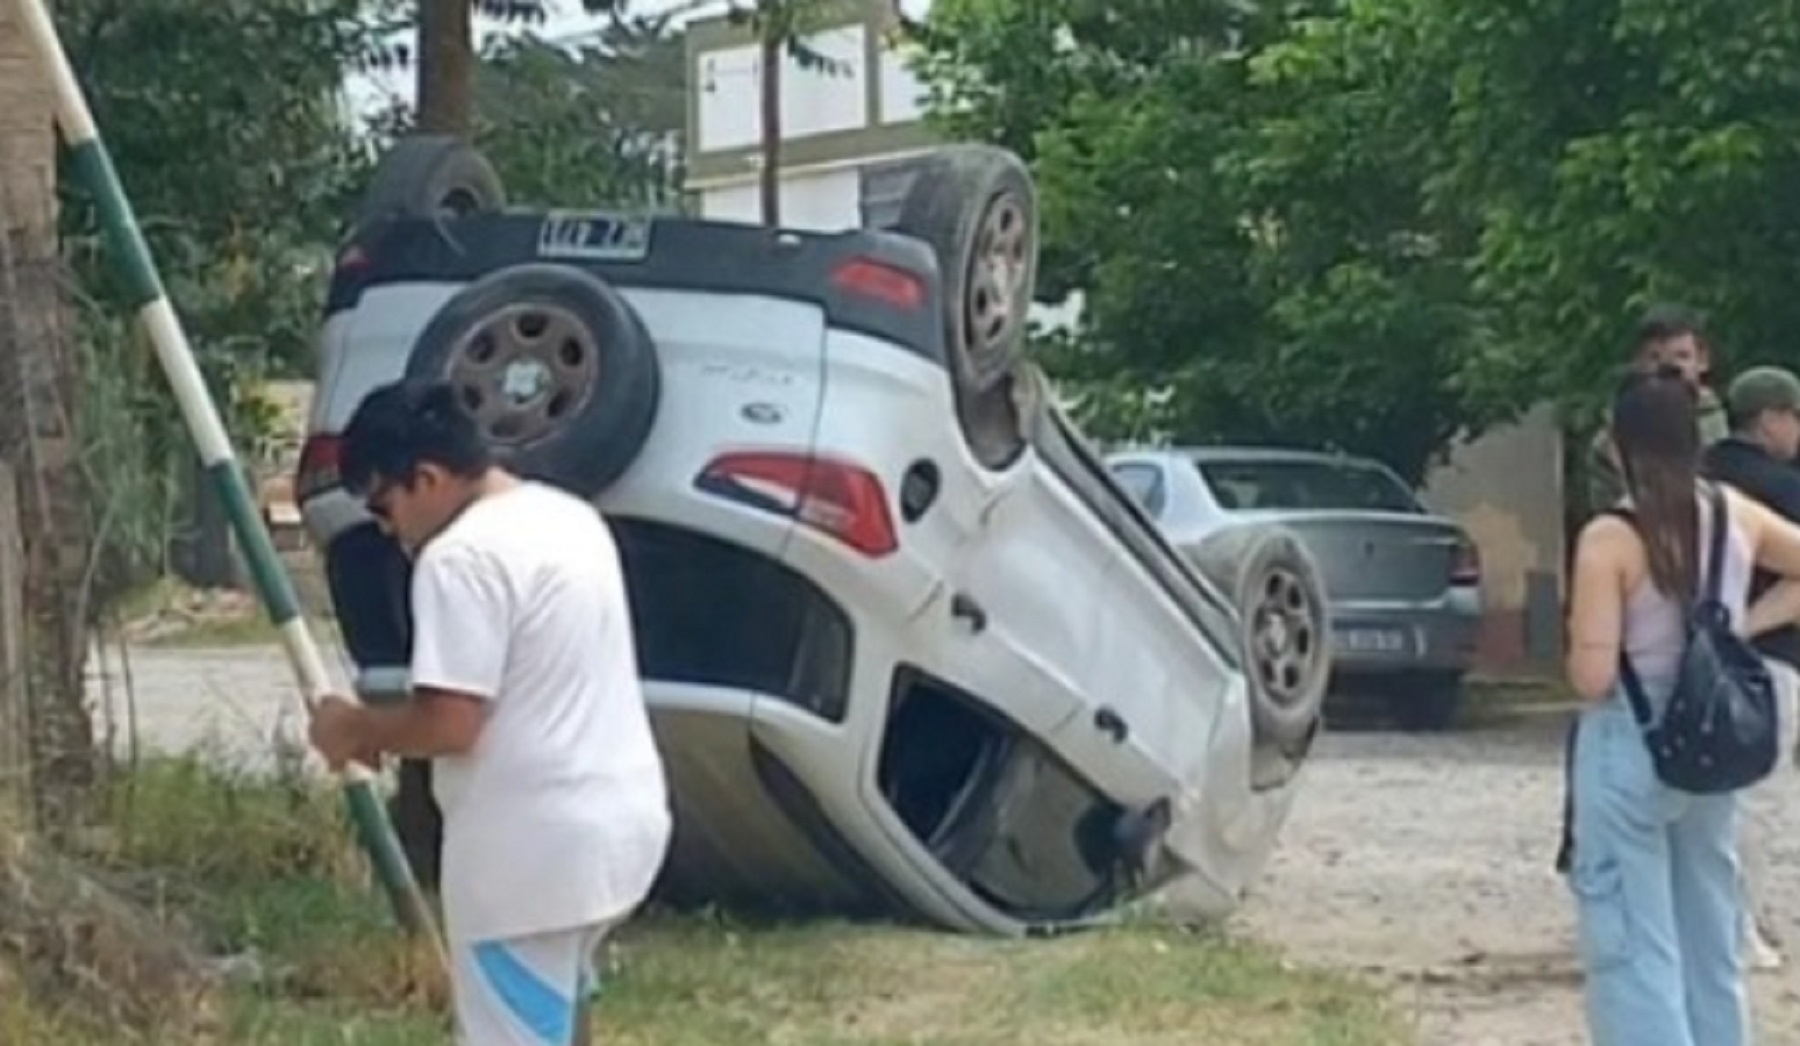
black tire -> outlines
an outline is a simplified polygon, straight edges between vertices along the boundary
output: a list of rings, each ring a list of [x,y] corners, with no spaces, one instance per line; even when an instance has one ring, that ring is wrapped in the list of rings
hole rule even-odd
[[[1294,533],[1276,526],[1244,525],[1211,534],[1194,553],[1195,563],[1206,577],[1231,596],[1238,609],[1254,733],[1258,745],[1289,753],[1304,751],[1317,733],[1330,680],[1331,664],[1325,592],[1317,563]]]
[[[399,140],[379,161],[352,219],[357,226],[387,218],[455,217],[502,210],[507,204],[502,180],[487,159],[469,143],[455,135],[415,135]]]
[[[926,158],[908,187],[894,231],[926,242],[936,254],[942,281],[945,342],[960,399],[970,399],[994,391],[1019,358],[1025,345],[1027,312],[1034,292],[1038,258],[1038,215],[1035,189],[1024,163],[1010,151],[986,145],[960,144],[946,147]]]
[[[1460,724],[1466,695],[1462,675],[1455,673],[1424,673],[1396,679],[1386,692],[1384,700],[1390,715],[1401,729],[1410,732],[1439,733],[1453,730]]]
[[[660,397],[660,369],[651,337],[627,302],[598,277],[567,266],[538,263],[502,269],[471,284],[447,301],[418,337],[407,366],[407,376],[451,381],[501,462],[519,474],[551,483],[587,499],[603,491],[633,463],[648,436]],[[542,383],[523,393],[509,385],[526,372]],[[524,364],[532,369],[522,372],[510,364]]]

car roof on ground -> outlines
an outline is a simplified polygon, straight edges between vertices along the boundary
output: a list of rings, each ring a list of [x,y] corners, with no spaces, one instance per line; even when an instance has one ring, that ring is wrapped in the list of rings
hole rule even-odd
[[[1316,463],[1372,467],[1382,466],[1380,460],[1364,456],[1324,450],[1245,445],[1225,445],[1204,444],[1194,445],[1118,447],[1108,457],[1141,456],[1162,456],[1183,458],[1199,462],[1219,461]]]

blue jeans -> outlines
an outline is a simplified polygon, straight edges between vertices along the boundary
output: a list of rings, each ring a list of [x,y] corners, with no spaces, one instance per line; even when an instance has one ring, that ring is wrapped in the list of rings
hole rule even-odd
[[[1659,783],[1638,725],[1622,697],[1616,694],[1582,714],[1573,757],[1573,860],[1568,878],[1576,902],[1589,1029],[1595,1046],[1748,1046],[1751,1036],[1743,963],[1740,881],[1735,842],[1737,799],[1734,795],[1700,797],[1677,792]]]

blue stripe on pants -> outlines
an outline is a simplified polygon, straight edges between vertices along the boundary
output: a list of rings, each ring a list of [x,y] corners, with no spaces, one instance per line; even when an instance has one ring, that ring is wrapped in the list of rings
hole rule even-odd
[[[478,968],[497,995],[526,1028],[549,1046],[566,1046],[573,1041],[574,1001],[543,980],[502,943],[487,942],[474,945],[473,955]]]
[[[1741,900],[1735,843],[1737,796],[1692,796],[1669,789],[1656,777],[1641,730],[1617,695],[1583,714],[1574,755],[1573,861],[1568,880],[1576,901],[1589,1026],[1595,1046],[1745,1046],[1749,1041],[1749,1017],[1741,954]]]

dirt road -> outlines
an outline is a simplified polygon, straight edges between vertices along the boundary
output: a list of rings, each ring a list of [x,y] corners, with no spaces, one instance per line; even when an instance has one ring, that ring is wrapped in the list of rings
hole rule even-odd
[[[1570,898],[1552,867],[1560,806],[1561,717],[1537,717],[1445,736],[1412,737],[1382,732],[1339,732],[1328,736],[1265,883],[1239,921],[1256,936],[1277,943],[1299,958],[1358,968],[1399,984],[1399,996],[1415,1011],[1422,1046],[1584,1046]],[[1800,946],[1800,777],[1773,786],[1784,793],[1754,797],[1771,863],[1770,898],[1784,939]],[[1800,1046],[1800,964],[1753,978],[1763,1046]]]
[[[1582,1046],[1578,972],[1571,958],[1570,904],[1562,882],[1551,870],[1560,797],[1558,720],[1540,718],[1437,737],[1411,737],[1379,731],[1339,731],[1325,737],[1267,880],[1239,920],[1245,929],[1305,959],[1356,968],[1396,983],[1399,996],[1416,1011],[1421,1046]],[[262,763],[292,684],[278,649],[138,650],[132,656],[139,736],[157,747],[184,747],[204,742],[231,759]],[[1784,935],[1800,952],[1800,777],[1778,783],[1782,793],[1755,797],[1772,866],[1771,896]],[[1800,1046],[1800,964],[1780,973],[1757,975],[1755,986],[1764,1046]],[[126,706],[116,687],[111,706],[122,723]]]

